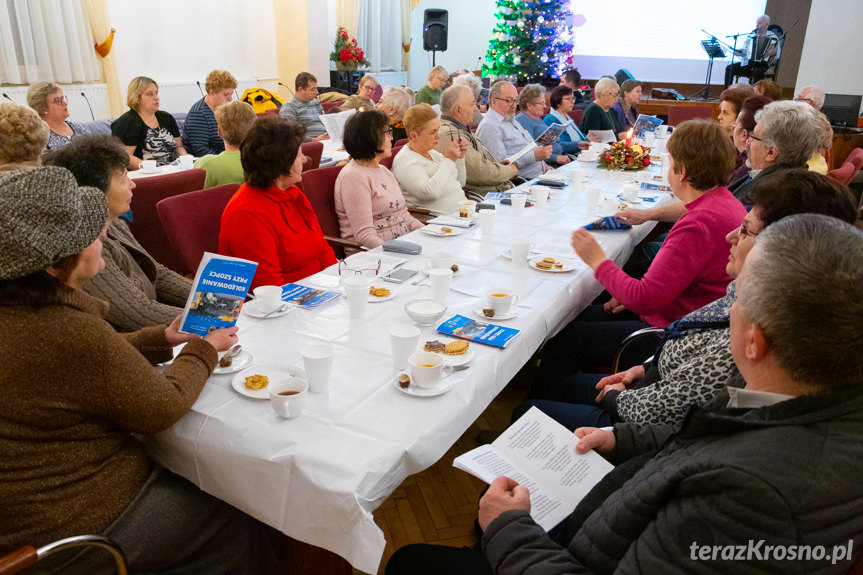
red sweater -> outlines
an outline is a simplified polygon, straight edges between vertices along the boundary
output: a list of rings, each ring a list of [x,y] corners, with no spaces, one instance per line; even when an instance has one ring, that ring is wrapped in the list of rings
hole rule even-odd
[[[326,241],[316,216],[308,200],[296,185],[281,191],[273,185],[264,190],[243,183],[228,204],[222,214],[219,241],[219,253],[259,262],[250,290],[262,285],[283,285],[312,275],[337,262],[333,251]]]
[[[605,261],[595,270],[595,277],[609,293],[629,309],[641,315],[642,319],[653,326],[664,327],[670,322],[723,296],[731,278],[726,271],[730,246],[724,238],[729,232],[739,227],[747,212],[743,205],[724,187],[717,187],[686,205],[687,212],[674,224],[657,255],[642,279],[637,280],[627,275],[610,260]]]

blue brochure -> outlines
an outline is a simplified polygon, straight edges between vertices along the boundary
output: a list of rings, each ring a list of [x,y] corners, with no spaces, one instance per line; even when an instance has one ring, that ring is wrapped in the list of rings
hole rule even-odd
[[[437,328],[438,332],[460,338],[500,348],[506,347],[510,341],[520,333],[518,329],[509,328],[456,314]]]
[[[614,216],[609,216],[598,219],[582,227],[588,230],[624,230],[633,228],[630,224],[624,223],[621,219]]]
[[[645,190],[655,190],[662,191],[671,192],[670,186],[661,184],[649,183],[645,182],[640,184],[641,189]]]
[[[199,334],[205,336],[210,331],[235,325],[243,302],[246,296],[258,264],[252,261],[205,252],[199,267],[183,313],[180,332]]]
[[[321,289],[318,289],[291,283],[282,286],[282,300],[299,307],[310,309],[318,307],[341,296],[340,292],[329,291]]]

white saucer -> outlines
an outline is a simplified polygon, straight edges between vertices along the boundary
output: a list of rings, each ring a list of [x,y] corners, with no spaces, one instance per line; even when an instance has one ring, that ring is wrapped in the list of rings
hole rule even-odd
[[[137,171],[142,174],[156,174],[160,173],[161,169],[158,167],[153,170],[146,170],[142,168],[141,168]]]
[[[443,379],[435,386],[431,388],[419,388],[412,384],[407,388],[403,388],[399,385],[398,376],[402,374],[409,374],[408,372],[404,371],[398,374],[392,381],[393,385],[400,391],[408,395],[419,397],[432,397],[444,394],[452,387],[451,381],[447,378]]]
[[[305,371],[297,366],[289,364],[264,364],[248,367],[239,372],[232,378],[231,383],[232,388],[242,395],[256,399],[269,399],[269,392],[267,387],[257,390],[252,390],[245,387],[245,378],[249,376],[257,374],[267,376],[271,383],[275,378],[284,377],[298,377],[304,379],[306,376]]]
[[[292,311],[295,306],[287,305],[285,309],[281,311],[268,314],[263,313],[258,310],[254,300],[244,303],[242,308],[243,312],[252,317],[260,319],[270,319],[280,317]]]
[[[483,305],[479,305],[472,311],[479,317],[486,321],[503,321],[515,318],[519,316],[520,312],[517,307],[513,306],[507,314],[503,315],[495,313],[494,317],[488,317],[483,314]]]
[[[588,163],[595,162],[599,160],[599,155],[597,154],[594,158],[593,156],[589,157],[584,157],[586,156],[582,153],[577,156],[578,160],[584,163]]]
[[[570,260],[562,258],[554,258],[558,263],[563,264],[561,268],[542,269],[536,266],[536,263],[541,261],[547,256],[541,256],[541,255],[530,260],[529,263],[530,267],[539,271],[554,273],[563,273],[571,271],[575,269],[575,263]]]
[[[446,226],[431,225],[427,225],[419,229],[420,231],[430,235],[441,237],[461,235],[464,231],[464,229],[456,227]],[[452,231],[446,232],[441,231],[443,227],[447,227]]]
[[[217,364],[213,371],[213,375],[221,375],[233,373],[243,369],[251,364],[253,360],[252,354],[247,351],[242,350],[238,355],[234,357],[230,367],[221,368],[217,362]],[[226,352],[222,352],[218,354],[220,360]]]
[[[469,346],[467,351],[463,354],[459,355],[448,355],[441,352],[440,353],[444,360],[445,365],[454,366],[459,366],[469,364],[474,358],[474,351],[472,346]],[[445,345],[454,341],[465,341],[459,339],[439,338],[435,338]],[[417,351],[424,351],[424,346],[427,341],[421,341]]]
[[[394,298],[397,294],[397,290],[392,283],[381,281],[376,286],[373,282],[370,287],[384,288],[390,290],[390,295],[383,297],[376,297],[370,293],[368,299],[368,303],[374,303],[387,301]]]

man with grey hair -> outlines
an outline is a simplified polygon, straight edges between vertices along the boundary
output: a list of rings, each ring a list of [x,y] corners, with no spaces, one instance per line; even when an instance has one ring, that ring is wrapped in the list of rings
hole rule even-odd
[[[442,154],[450,142],[462,138],[469,142],[465,156],[466,180],[465,190],[484,196],[487,192],[504,191],[512,188],[513,184],[510,180],[519,174],[516,165],[505,165],[499,162],[492,153],[477,136],[472,133],[468,126],[473,123],[474,115],[477,109],[473,93],[466,85],[455,85],[446,89],[441,96],[440,138],[437,148]]]
[[[825,99],[825,92],[815,86],[807,86],[802,88],[799,94],[795,97],[794,101],[801,101],[807,103],[817,110],[821,110]]]
[[[742,380],[735,380],[711,402],[691,409],[679,433],[673,425],[617,424],[613,430],[588,427],[576,429],[578,454],[593,449],[616,465],[560,524],[548,533],[531,518],[529,489],[504,475],[494,480],[479,502],[478,523],[483,531],[480,550],[409,548],[395,553],[386,573],[612,573],[709,573],[849,572],[863,540],[860,518],[863,514],[863,450],[863,232],[829,215],[799,214],[775,222],[759,234],[737,281],[737,297],[730,314],[730,349]],[[470,565],[470,569],[440,569],[443,564]]]
[[[513,84],[507,81],[498,81],[491,86],[489,96],[489,110],[477,128],[477,136],[483,140],[498,161],[503,161],[507,157],[516,153],[535,140],[519,123],[514,121],[516,108],[518,101],[518,92]],[[552,155],[553,149],[551,145],[537,147],[523,155],[515,161],[521,177],[531,179],[541,175],[548,169],[544,162]]]

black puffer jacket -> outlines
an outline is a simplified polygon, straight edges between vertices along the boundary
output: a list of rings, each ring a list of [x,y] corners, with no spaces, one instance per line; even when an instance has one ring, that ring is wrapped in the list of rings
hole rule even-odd
[[[496,574],[611,573],[687,574],[696,573],[845,573],[851,564],[849,556],[833,564],[834,545],[846,552],[850,539],[855,557],[863,544],[863,394],[858,388],[819,396],[804,396],[757,409],[727,409],[727,391],[703,408],[693,408],[680,433],[672,437],[670,426],[641,427],[636,424],[618,424],[616,460],[622,462],[661,446],[660,450],[589,514],[565,548],[555,543],[524,511],[508,511],[490,523],[481,543]],[[750,539],[755,550],[747,560],[693,560],[693,545],[744,546],[748,555]],[[803,561],[764,556],[766,546],[824,545],[828,559]]]

